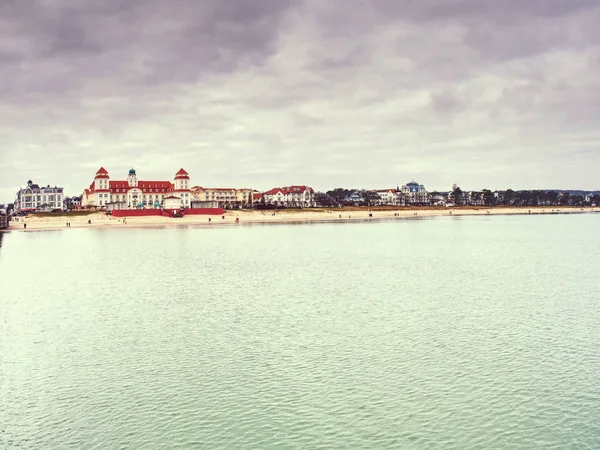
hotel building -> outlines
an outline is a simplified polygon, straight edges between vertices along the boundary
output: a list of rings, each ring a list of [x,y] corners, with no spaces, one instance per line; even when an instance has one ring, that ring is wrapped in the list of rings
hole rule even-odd
[[[131,169],[126,180],[111,180],[107,171],[102,166],[97,172],[89,188],[84,190],[81,201],[82,207],[101,207],[109,210],[132,209],[160,209],[165,207],[165,201],[168,197],[169,208],[175,205],[189,209],[191,202],[191,192],[189,184],[189,174],[182,168],[175,174],[174,181],[148,181],[138,180],[135,169]]]
[[[30,180],[27,183],[27,187],[21,189],[17,192],[14,207],[14,211],[35,211],[36,209],[53,210],[62,210],[64,197],[63,188],[55,186],[51,188],[49,185],[45,187],[41,187]]]
[[[277,188],[272,189],[263,193],[260,199],[260,202],[266,204],[275,206],[296,207],[312,207],[316,206],[314,190],[310,187],[302,185],[303,186],[293,186]]]
[[[421,185],[414,181],[412,181],[401,187],[398,197],[397,204],[402,205],[426,205],[430,203],[430,197],[428,192],[423,185]]]
[[[221,207],[227,208],[236,207],[247,207],[252,205],[253,201],[253,193],[252,189],[220,188],[208,188],[197,186],[191,187],[192,202],[216,202]]]
[[[398,198],[397,193],[400,189],[385,189],[383,190],[377,190],[373,191],[378,194],[381,199],[379,203],[381,205],[385,205],[394,206],[398,204]]]

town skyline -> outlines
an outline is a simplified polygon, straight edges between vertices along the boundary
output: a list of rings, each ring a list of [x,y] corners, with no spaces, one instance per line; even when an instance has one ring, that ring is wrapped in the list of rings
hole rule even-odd
[[[216,188],[249,189],[259,192],[264,192],[270,189],[293,185],[303,185],[310,186],[316,192],[324,193],[336,189],[344,189],[352,191],[372,191],[392,189],[398,188],[410,182],[416,182],[425,186],[428,192],[450,192],[454,186],[458,186],[464,191],[482,192],[482,190],[499,191],[505,191],[509,189],[516,191],[573,191],[600,192],[600,188],[592,189],[583,189],[578,187],[568,188],[545,187],[523,188],[510,186],[497,188],[487,185],[483,187],[473,188],[468,187],[456,182],[449,186],[443,187],[432,187],[427,183],[421,180],[409,177],[404,182],[388,183],[387,185],[369,186],[361,184],[358,180],[354,184],[338,185],[325,188],[318,186],[314,186],[308,183],[282,183],[256,187],[231,184],[229,185],[223,184],[213,185],[196,183],[192,174],[190,181],[190,187]],[[31,180],[34,184],[38,184],[42,187],[48,186],[53,187],[57,186],[64,189],[64,197],[70,197],[81,196],[83,192],[89,185],[90,178],[79,190],[70,190],[67,184],[58,182],[56,183],[46,183],[42,181],[38,181],[36,177],[31,177],[21,185],[13,187],[16,190],[27,187],[27,181]],[[123,171],[123,174],[109,170],[112,179],[122,179],[126,178],[128,172],[132,169],[137,170],[134,166],[129,166],[129,169]],[[154,180],[164,178],[164,170],[154,175],[149,176],[143,175],[145,178]],[[0,197],[0,204],[11,204],[14,200],[14,192],[12,192],[12,199],[10,194],[9,196],[10,200],[4,199]],[[105,168],[103,165],[98,167]]]
[[[4,87],[0,104],[0,199],[7,201],[30,178],[39,183],[61,183],[69,194],[75,195],[99,166],[111,167],[112,173],[125,173],[132,165],[148,178],[163,177],[173,168],[186,167],[197,185],[247,187],[260,190],[278,185],[307,184],[320,191],[346,186],[385,188],[415,180],[433,190],[444,189],[456,183],[465,189],[599,189],[597,167],[600,160],[600,82],[594,74],[600,72],[600,5],[585,0],[553,1],[480,0],[399,2],[384,0],[365,2],[290,0],[221,1],[116,1],[100,5],[62,0],[32,2],[3,2],[0,6],[0,26],[8,31],[0,41],[0,78]]]
[[[442,192],[451,191],[453,185],[457,185],[466,191],[479,191],[486,189],[493,191],[503,191],[509,189],[517,191],[523,190],[584,191],[594,192],[600,191],[600,187],[589,189],[584,189],[576,186],[568,188],[546,187],[538,187],[526,188],[510,186],[506,187],[493,187],[489,185],[471,188],[458,182],[453,182],[449,186],[433,187],[425,181],[412,177],[406,177],[400,181],[385,184],[381,183],[375,186],[366,185],[359,180],[341,185],[334,185],[325,187],[315,186],[309,183],[305,183],[300,180],[296,183],[274,183],[264,186],[250,186],[234,184],[218,184],[196,183],[192,175],[191,180],[191,187],[251,189],[261,192],[277,187],[281,187],[289,185],[305,185],[313,187],[316,192],[324,192],[339,188],[359,190],[379,190],[396,188],[412,181],[425,185],[430,192]],[[4,191],[9,192],[8,198],[14,197],[14,191],[27,186],[27,181],[31,180],[42,187],[48,185],[52,187],[56,186],[63,187],[66,196],[80,196],[89,185],[90,176],[79,189],[71,189],[68,183],[56,182],[44,182],[44,178],[30,177],[20,185],[0,190],[0,194]],[[112,178],[116,179],[126,178],[128,171],[132,169],[139,170],[133,166],[121,165],[129,168],[120,172],[109,170]],[[166,175],[164,168],[160,171],[155,171],[149,175],[142,175],[148,179],[160,179],[171,175],[169,171]],[[5,198],[0,197],[0,203],[7,204],[12,202],[14,198],[9,201]],[[96,170],[92,170],[92,177]]]

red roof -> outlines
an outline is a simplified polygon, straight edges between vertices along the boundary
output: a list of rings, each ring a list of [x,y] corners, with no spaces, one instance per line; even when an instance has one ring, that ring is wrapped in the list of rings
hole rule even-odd
[[[95,179],[102,178],[109,178],[108,172],[102,167],[96,172]]]
[[[262,198],[263,194],[259,193],[253,193],[253,200],[260,200],[258,199]]]
[[[267,191],[262,194],[265,195],[275,195],[280,192],[283,193],[284,193],[282,189],[278,188],[274,188],[272,189]]]
[[[301,185],[303,186],[293,186],[278,188],[274,188],[270,190],[263,193],[263,194],[268,195],[275,195],[279,192],[280,192],[285,195],[292,193],[302,193],[308,190],[310,192],[314,192],[313,189],[307,186]]]
[[[208,188],[197,186],[191,187],[193,188],[191,189],[195,191],[201,190],[205,190],[222,191],[232,191],[245,190],[249,190],[245,188],[240,189],[236,188]]]
[[[143,189],[141,190],[148,189],[153,189],[160,188],[169,189],[172,185],[172,183],[168,181],[138,181],[138,188]]]
[[[292,193],[297,192],[304,192],[308,190],[310,192],[314,192],[313,189],[307,186],[303,185],[293,185],[295,186],[291,186],[282,188],[282,189]]]
[[[176,179],[189,179],[189,174],[182,168],[176,173],[175,178]]]
[[[174,189],[174,184],[169,181],[138,181],[138,189],[142,190],[143,193],[147,193],[172,192]],[[109,189],[96,190],[94,181],[90,186],[88,192],[98,192],[123,193],[134,187],[130,187],[128,181],[118,180],[111,180],[109,183]]]

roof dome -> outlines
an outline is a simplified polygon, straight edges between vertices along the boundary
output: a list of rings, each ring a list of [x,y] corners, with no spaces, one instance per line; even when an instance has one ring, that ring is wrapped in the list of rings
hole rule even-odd
[[[136,173],[135,169],[131,168],[129,171],[129,175],[131,176],[132,175],[136,175]]]

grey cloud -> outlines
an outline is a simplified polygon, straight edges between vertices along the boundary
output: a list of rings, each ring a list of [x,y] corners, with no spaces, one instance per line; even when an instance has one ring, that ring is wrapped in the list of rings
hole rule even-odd
[[[457,93],[449,91],[442,91],[440,92],[433,92],[431,95],[431,105],[434,111],[435,112],[444,116],[447,115],[451,115],[457,112],[462,111],[468,106],[467,100],[459,98]]]
[[[493,23],[503,23],[535,17],[552,17],[563,16],[599,6],[595,0],[530,0],[526,2],[519,0],[448,0],[444,1],[434,0],[407,0],[400,2],[393,0],[376,0],[372,2],[375,11],[384,16],[424,22],[441,21],[452,19],[459,19],[464,20],[475,19]]]
[[[1,23],[17,24],[14,33],[24,42],[19,54],[11,53],[4,57],[28,62],[41,69],[68,62],[78,69],[77,73],[69,74],[75,77],[82,72],[90,79],[111,76],[105,69],[110,68],[113,76],[120,76],[125,84],[143,83],[154,84],[177,82],[193,82],[206,73],[232,71],[243,64],[259,64],[274,51],[279,22],[287,11],[295,5],[295,0],[260,0],[249,2],[224,2],[217,0],[176,0],[171,2],[131,0],[88,4],[80,2],[14,2],[2,4],[0,11]],[[27,89],[44,90],[41,80],[31,81],[24,76]],[[57,84],[57,90],[69,90],[67,86]]]

